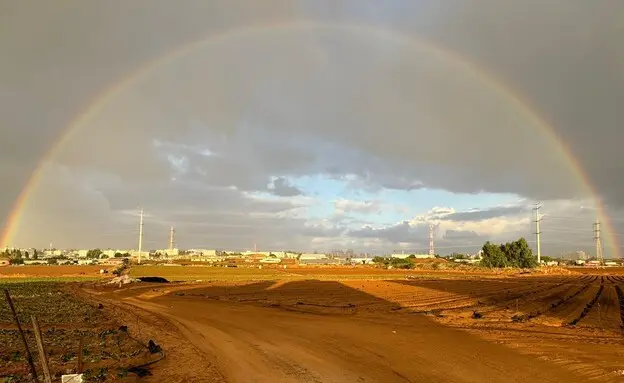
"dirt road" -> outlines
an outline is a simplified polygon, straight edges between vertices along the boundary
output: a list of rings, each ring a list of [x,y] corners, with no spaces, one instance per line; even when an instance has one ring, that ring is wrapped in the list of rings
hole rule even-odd
[[[283,309],[206,299],[203,295],[180,294],[180,290],[163,295],[152,288],[138,288],[119,293],[106,293],[101,296],[131,305],[142,311],[147,310],[160,320],[159,328],[169,334],[160,341],[173,359],[178,351],[185,356],[179,359],[178,369],[185,369],[187,376],[184,381],[202,381],[203,369],[193,370],[209,360],[222,375],[220,379],[231,382],[488,382],[538,381],[542,382],[583,381],[569,371],[495,343],[488,342],[468,333],[443,326],[427,317],[400,313],[377,315],[370,313],[324,315],[291,311]],[[176,366],[170,358],[167,370],[174,371]],[[198,352],[184,351],[190,342]],[[161,379],[157,367],[154,378]]]

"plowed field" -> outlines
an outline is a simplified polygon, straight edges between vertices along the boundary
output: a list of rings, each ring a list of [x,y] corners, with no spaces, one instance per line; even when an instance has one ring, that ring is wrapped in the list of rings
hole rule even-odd
[[[617,275],[580,273],[567,275],[438,276],[393,272],[384,280],[382,273],[363,270],[360,279],[355,271],[316,271],[324,277],[315,279],[315,271],[292,269],[281,278],[262,281],[220,280],[162,285],[139,285],[121,288],[89,287],[87,291],[98,299],[120,302],[129,309],[150,313],[163,321],[153,332],[156,337],[166,329],[165,346],[184,355],[184,365],[191,365],[195,354],[213,363],[220,375],[209,377],[215,381],[454,381],[624,381],[624,338],[622,334],[624,311],[624,278]],[[177,363],[155,368],[155,378],[162,379],[178,372]],[[327,280],[329,275],[349,275],[343,279]],[[188,381],[197,378],[190,372],[183,377]]]

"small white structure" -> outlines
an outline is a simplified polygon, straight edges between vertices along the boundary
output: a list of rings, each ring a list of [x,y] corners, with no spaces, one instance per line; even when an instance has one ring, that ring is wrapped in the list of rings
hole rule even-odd
[[[61,376],[61,383],[82,383],[84,382],[83,378],[83,374],[67,374]]]
[[[272,264],[282,263],[280,258],[268,257],[260,260],[259,263]]]
[[[311,260],[326,259],[328,258],[326,254],[305,253],[300,255],[299,260]]]
[[[613,261],[607,261],[606,263],[605,261],[605,266],[614,267],[614,266],[618,266],[618,263]]]
[[[37,265],[48,264],[47,260],[41,259],[43,260],[25,260],[23,261],[24,265]]]
[[[148,251],[143,251],[139,254],[139,252],[137,251],[133,251],[132,250],[131,255],[133,258],[138,258],[139,256],[143,259],[149,259],[150,257],[150,252]]]
[[[74,252],[77,256],[77,257],[82,258],[86,258],[87,256],[88,250],[84,250],[78,250]]]
[[[410,257],[418,259],[422,259],[435,258],[433,255],[425,254],[405,253],[393,253],[395,254],[391,254],[391,258],[394,258],[405,259]]]
[[[351,262],[355,264],[374,264],[373,259],[374,258],[357,257],[359,258],[351,258]]]
[[[559,262],[555,261],[550,261],[543,263],[547,266],[558,266],[559,264]]]

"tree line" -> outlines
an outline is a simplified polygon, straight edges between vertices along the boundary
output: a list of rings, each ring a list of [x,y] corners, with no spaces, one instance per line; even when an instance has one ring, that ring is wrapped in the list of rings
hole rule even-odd
[[[537,258],[533,254],[531,249],[525,238],[518,239],[518,240],[501,244],[495,244],[488,241],[482,246],[482,258],[479,264],[484,267],[495,268],[504,268],[508,267],[515,268],[533,268],[538,266]],[[386,267],[390,266],[397,268],[410,269],[414,267],[412,260],[415,256],[410,256],[404,259],[398,258],[377,257],[373,257],[373,262]],[[454,253],[445,258],[452,260],[457,259],[467,259],[470,257],[466,254]]]

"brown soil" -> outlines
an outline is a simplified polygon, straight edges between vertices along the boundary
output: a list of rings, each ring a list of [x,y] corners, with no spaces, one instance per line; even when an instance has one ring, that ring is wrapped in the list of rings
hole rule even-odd
[[[100,276],[99,271],[102,269],[114,269],[114,266],[90,265],[52,265],[48,266],[44,265],[30,265],[26,266],[10,266],[0,267],[0,278],[6,277],[11,278],[30,278],[34,277],[38,278],[51,277],[85,277],[83,276],[95,277]]]
[[[120,317],[134,318],[134,332],[140,331],[145,339],[152,338],[164,346],[168,356],[155,367],[150,381],[177,381],[284,382],[365,381],[490,382],[533,381],[548,382],[623,381],[621,362],[624,352],[617,287],[624,285],[623,278],[573,274],[545,276],[509,276],[497,279],[479,278],[430,278],[426,279],[322,281],[314,280],[213,283],[209,284],[142,284],[120,289],[87,287],[80,292],[113,308]],[[325,275],[332,268],[316,271]],[[344,275],[347,269],[342,268],[335,272]],[[371,269],[366,269],[362,274],[371,275]]]

